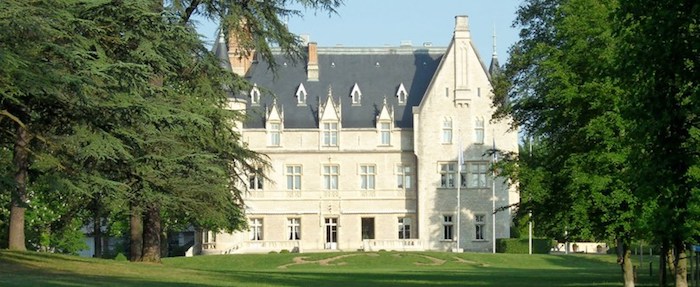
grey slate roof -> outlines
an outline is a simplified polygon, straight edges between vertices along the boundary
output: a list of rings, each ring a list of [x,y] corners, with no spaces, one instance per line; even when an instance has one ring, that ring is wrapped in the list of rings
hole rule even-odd
[[[445,51],[445,48],[329,48],[318,47],[319,74],[319,81],[307,81],[306,60],[300,60],[295,63],[279,55],[275,59],[279,65],[276,76],[268,69],[269,65],[262,61],[254,64],[248,74],[247,80],[258,85],[262,95],[259,106],[252,106],[249,99],[247,105],[249,118],[244,125],[247,128],[264,128],[265,107],[270,107],[276,97],[278,106],[284,110],[284,128],[317,128],[319,103],[325,104],[330,85],[335,104],[342,100],[342,128],[366,128],[375,127],[375,119],[381,110],[385,96],[388,105],[394,109],[395,127],[411,128],[413,124],[412,107],[419,105]],[[356,82],[362,92],[361,105],[353,106],[351,101],[350,92]],[[297,105],[296,92],[302,82],[308,94],[306,104],[302,106]],[[405,105],[399,105],[396,93],[402,82],[409,95]]]

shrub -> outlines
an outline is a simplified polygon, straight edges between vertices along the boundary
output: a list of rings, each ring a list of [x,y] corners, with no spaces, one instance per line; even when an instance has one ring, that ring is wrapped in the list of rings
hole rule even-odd
[[[273,251],[275,250],[268,252],[268,254],[277,254],[277,251]]]
[[[514,238],[501,238],[496,240],[496,249],[498,253],[525,254],[529,253],[528,238],[522,238],[518,239]],[[533,239],[533,254],[548,254],[551,249],[554,245],[554,241],[550,239],[543,238]]]
[[[121,252],[117,253],[117,254],[114,259],[116,261],[127,261],[127,257],[122,253]]]
[[[281,249],[279,253],[281,254],[286,253],[290,253],[290,251],[286,249],[283,249],[282,251]]]

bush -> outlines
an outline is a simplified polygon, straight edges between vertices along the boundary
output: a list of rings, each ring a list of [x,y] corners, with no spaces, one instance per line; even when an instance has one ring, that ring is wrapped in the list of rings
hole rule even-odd
[[[498,253],[525,254],[529,253],[528,238],[501,238],[496,240],[496,249]],[[540,238],[538,239],[533,239],[533,254],[548,254],[555,243],[553,239]]]
[[[286,253],[290,253],[290,251],[286,249],[283,249],[282,251],[281,249],[279,253],[281,254]]]
[[[277,251],[276,251],[272,250],[274,251],[269,251],[268,254],[277,254]]]
[[[114,259],[116,261],[127,261],[127,257],[122,253],[121,252],[117,253],[117,254]]]

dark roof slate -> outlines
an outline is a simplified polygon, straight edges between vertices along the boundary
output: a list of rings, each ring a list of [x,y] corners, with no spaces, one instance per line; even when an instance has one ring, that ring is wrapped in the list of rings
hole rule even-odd
[[[319,68],[319,81],[307,81],[306,61],[302,60],[295,63],[279,55],[274,58],[279,67],[275,76],[269,68],[268,64],[262,61],[254,64],[246,79],[258,86],[262,95],[259,106],[253,105],[248,101],[247,108],[249,116],[245,124],[245,128],[263,128],[266,108],[271,106],[274,97],[284,112],[284,128],[317,128],[319,103],[325,104],[330,86],[335,103],[342,102],[342,128],[364,128],[375,127],[375,119],[381,110],[385,97],[388,105],[394,109],[395,127],[408,128],[413,127],[412,107],[419,105],[424,94],[440,62],[445,49],[411,49],[407,52],[405,47],[400,51],[390,48],[365,50],[342,48],[319,48],[318,56]],[[302,82],[308,94],[306,105],[297,105],[296,91]],[[349,94],[356,82],[362,93],[360,105],[353,105]],[[401,82],[408,92],[406,105],[399,105],[396,95]]]

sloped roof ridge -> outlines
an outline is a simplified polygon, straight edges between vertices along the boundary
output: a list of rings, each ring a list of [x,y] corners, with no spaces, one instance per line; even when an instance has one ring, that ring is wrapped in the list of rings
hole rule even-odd
[[[447,51],[447,47],[425,47],[418,46],[414,47],[317,47],[317,53],[327,55],[331,54],[344,55],[350,54],[355,55],[372,55],[401,54],[407,55],[412,54],[443,54]],[[275,54],[281,54],[282,50],[276,48],[271,51]]]

